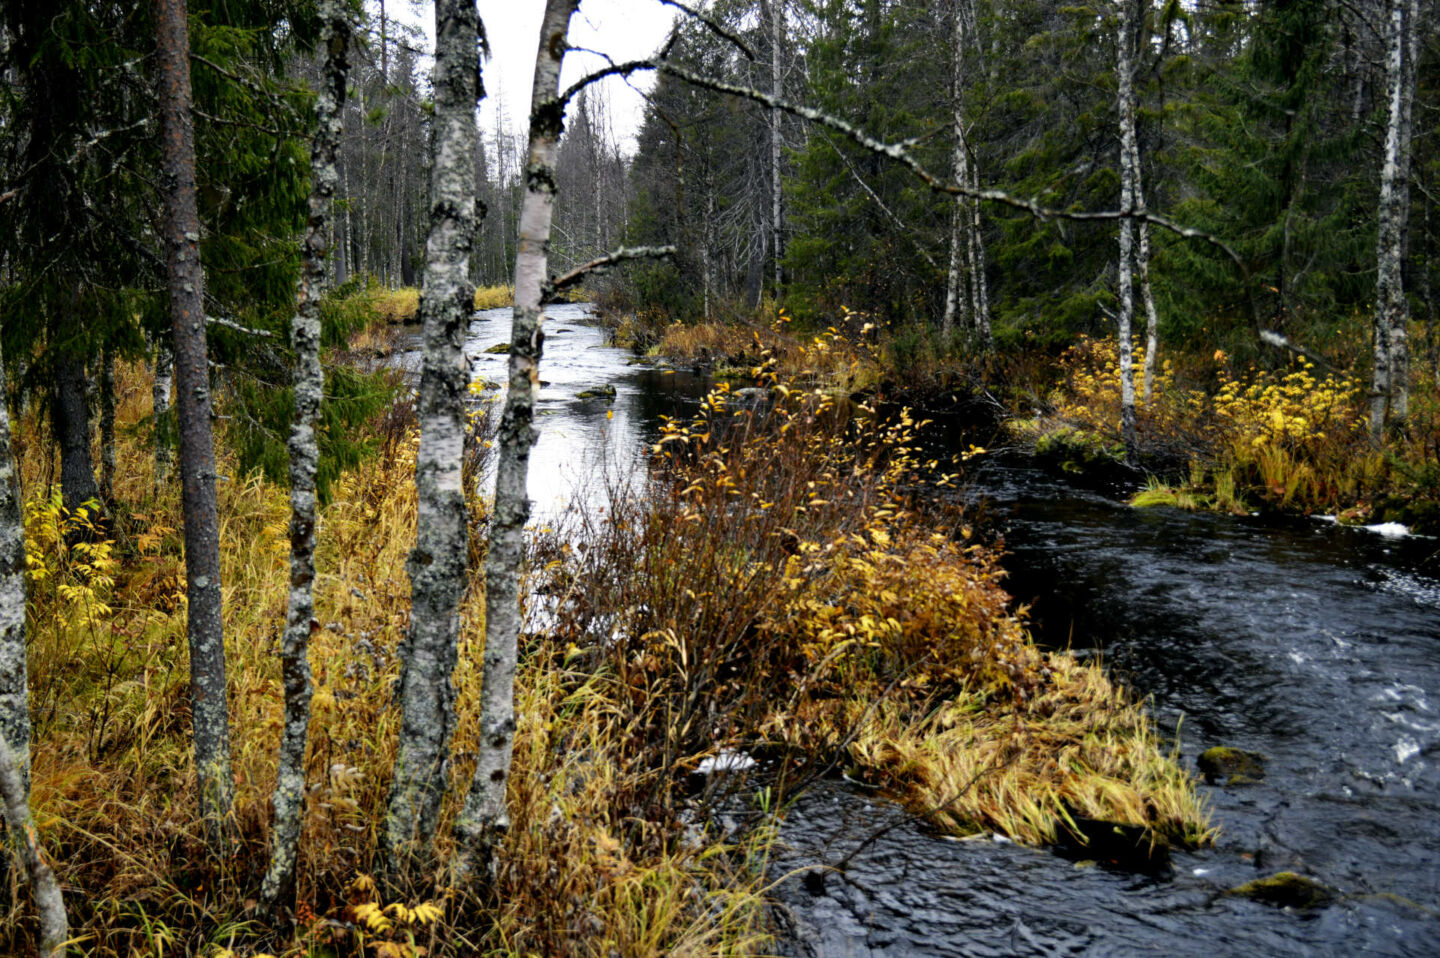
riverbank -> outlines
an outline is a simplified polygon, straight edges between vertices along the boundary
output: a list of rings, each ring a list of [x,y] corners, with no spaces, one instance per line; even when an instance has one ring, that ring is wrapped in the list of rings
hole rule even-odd
[[[751,378],[762,352],[789,375],[824,384],[838,393],[856,393],[939,413],[985,407],[984,416],[1004,423],[1010,444],[1057,471],[1147,485],[1132,501],[1138,507],[1164,506],[1235,513],[1269,512],[1329,516],[1344,524],[1401,526],[1421,534],[1440,535],[1440,405],[1435,382],[1414,371],[1408,424],[1374,445],[1367,429],[1364,377],[1341,370],[1363,367],[1363,356],[1324,370],[1298,353],[1273,368],[1239,363],[1222,350],[1212,354],[1176,353],[1160,363],[1152,388],[1146,391],[1141,350],[1135,352],[1137,444],[1128,454],[1120,436],[1120,371],[1114,343],[1086,338],[1054,357],[1030,349],[978,357],[925,331],[877,329],[850,312],[819,332],[798,332],[782,311],[737,324],[647,324],[632,314],[609,317],[617,342],[658,360],[701,369],[739,381]]]
[[[413,537],[413,423],[403,405],[371,423],[377,450],[335,477],[321,520],[314,665],[316,720],[296,931],[276,937],[256,921],[248,900],[264,860],[280,707],[273,624],[284,612],[287,505],[283,486],[237,475],[233,451],[221,448],[221,522],[240,840],[233,861],[209,864],[185,814],[195,799],[188,740],[180,516],[174,485],[153,489],[146,429],[149,385],[140,367],[121,368],[116,505],[111,537],[80,553],[68,548],[66,517],[32,494],[32,557],[47,573],[31,583],[36,734],[35,805],[43,836],[80,908],[71,916],[90,953],[213,952],[216,933],[282,953],[433,938],[454,950],[750,952],[767,949],[765,877],[773,812],[797,784],[831,768],[871,782],[941,827],[960,833],[983,829],[1045,843],[1069,815],[1124,821],[1179,845],[1204,840],[1208,826],[1192,780],[1155,744],[1140,705],[1115,691],[1100,671],[1035,649],[1007,608],[992,556],[965,539],[962,519],[914,514],[899,492],[916,474],[910,422],[860,442],[826,395],[770,381],[777,403],[758,421],[752,397],[711,396],[701,419],[666,426],[639,499],[615,488],[602,514],[575,512],[539,537],[534,591],[553,602],[549,627],[531,634],[521,673],[511,838],[501,872],[502,913],[416,910],[418,903],[380,901],[370,879],[395,738],[390,695],[410,594],[402,566]],[[484,587],[472,579],[458,673],[457,780],[471,741]],[[707,768],[745,765],[744,754],[765,761],[767,779],[699,774]],[[380,934],[355,921],[368,906],[407,906]],[[46,465],[22,442],[25,488],[43,489]],[[486,503],[472,487],[472,522],[483,529]],[[933,588],[912,586],[921,566]],[[1131,742],[1117,752],[1086,743]],[[111,783],[102,799],[86,783]]]

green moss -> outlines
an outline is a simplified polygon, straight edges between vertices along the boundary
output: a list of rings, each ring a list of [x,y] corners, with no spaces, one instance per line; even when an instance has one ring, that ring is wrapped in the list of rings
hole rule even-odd
[[[510,344],[506,342],[502,342],[494,345],[483,351],[487,354],[508,354],[510,351]]]
[[[1179,507],[1179,493],[1174,488],[1163,486],[1152,486],[1136,494],[1130,501],[1130,505],[1135,508],[1172,507]]]
[[[1310,878],[1285,870],[1267,878],[1257,879],[1229,890],[1228,894],[1249,898],[1256,901],[1281,907],[1304,909],[1323,907],[1334,901],[1337,895],[1334,890]]]
[[[1206,750],[1197,758],[1197,765],[1209,784],[1231,786],[1257,783],[1265,778],[1264,757],[1258,754],[1227,746],[1217,746]]]

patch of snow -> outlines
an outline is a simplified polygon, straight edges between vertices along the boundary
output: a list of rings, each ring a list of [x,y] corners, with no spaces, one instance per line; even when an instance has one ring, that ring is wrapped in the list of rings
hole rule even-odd
[[[727,772],[740,771],[754,766],[757,762],[749,756],[737,751],[722,751],[718,755],[705,758],[696,769],[699,774],[708,775],[718,772]]]

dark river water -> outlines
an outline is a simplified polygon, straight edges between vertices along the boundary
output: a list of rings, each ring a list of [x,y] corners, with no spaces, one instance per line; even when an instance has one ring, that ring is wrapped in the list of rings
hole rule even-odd
[[[954,841],[905,820],[897,809],[838,783],[823,783],[806,794],[786,818],[775,872],[777,912],[790,929],[783,951],[819,955],[1440,955],[1440,541],[1390,538],[1309,520],[1277,521],[1128,508],[1121,493],[1080,489],[1021,463],[995,461],[971,470],[969,495],[984,500],[1008,550],[1009,591],[1031,606],[1035,637],[1043,643],[1101,657],[1112,675],[1151,701],[1157,724],[1177,742],[1185,764],[1214,744],[1262,753],[1268,773],[1262,783],[1233,788],[1203,787],[1221,831],[1215,848],[1173,856],[1174,874],[1156,879],[1079,865],[1048,852],[987,839]],[[690,415],[706,385],[698,376],[631,365],[629,353],[608,347],[582,305],[549,309],[538,422],[542,437],[532,459],[531,490],[542,524],[573,495],[598,495],[600,473],[636,468],[639,451],[655,439],[660,415]],[[1284,869],[1310,876],[1339,892],[1333,904],[1309,911],[1282,909],[1225,894],[1227,889]],[[505,358],[482,350],[508,338],[509,310],[478,314],[469,341],[476,376],[502,382]],[[577,395],[605,383],[616,387],[614,401]]]

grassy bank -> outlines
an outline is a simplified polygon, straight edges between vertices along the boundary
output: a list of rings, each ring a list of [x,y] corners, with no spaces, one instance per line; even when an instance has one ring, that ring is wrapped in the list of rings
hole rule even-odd
[[[257,921],[252,901],[263,869],[281,713],[277,644],[287,596],[287,497],[283,486],[235,474],[234,454],[221,449],[221,535],[239,844],[223,863],[207,859],[194,816],[196,786],[189,742],[181,519],[175,482],[154,491],[147,438],[150,385],[136,365],[120,371],[116,504],[109,537],[80,544],[49,490],[55,469],[43,422],[30,412],[19,429],[31,562],[31,658],[35,740],[34,800],[40,831],[60,874],[81,951],[98,955],[740,954],[769,950],[764,863],[773,833],[769,812],[813,776],[845,767],[950,832],[996,830],[1023,842],[1050,842],[1075,814],[1143,827],[1158,840],[1204,842],[1209,824],[1191,779],[1158,744],[1142,706],[1116,689],[1098,667],[1034,647],[1004,594],[993,552],[971,541],[963,514],[916,510],[908,492],[925,472],[915,457],[914,423],[843,416],[829,393],[761,372],[769,395],[760,409],[720,388],[694,421],[669,423],[641,486],[612,488],[604,511],[573,511],[559,527],[537,531],[531,563],[532,628],[523,638],[510,833],[490,905],[435,897],[382,901],[372,878],[399,720],[391,699],[410,596],[404,565],[415,527],[413,423],[402,406],[370,424],[379,450],[336,478],[321,514],[313,662],[316,694],[295,928],[276,932]],[[452,794],[439,827],[441,855],[472,759],[483,625],[481,566],[486,504],[471,491],[472,583],[463,608]],[[696,775],[705,760],[732,749],[772,758],[766,779]],[[25,922],[6,922],[0,950],[23,955],[30,946]],[[720,804],[737,829],[709,815]]]
[[[1369,439],[1365,403],[1368,387],[1359,375],[1321,368],[1301,355],[1274,369],[1237,365],[1223,350],[1206,357],[1185,356],[1161,364],[1150,401],[1136,400],[1140,462],[1152,472],[1149,487],[1135,498],[1135,505],[1164,505],[1245,513],[1264,510],[1335,514],[1348,523],[1402,522],[1425,532],[1440,533],[1440,406],[1433,381],[1417,374],[1413,379],[1410,422],[1378,447]],[[1065,352],[1059,366],[1059,382],[1049,393],[1043,415],[1013,421],[1013,432],[1062,467],[1080,472],[1124,455],[1119,439],[1120,395],[1118,362],[1114,343],[1087,340]],[[1144,381],[1137,353],[1137,395],[1143,397]]]

